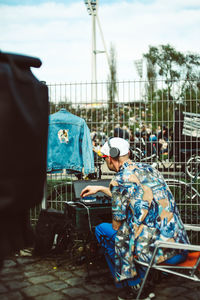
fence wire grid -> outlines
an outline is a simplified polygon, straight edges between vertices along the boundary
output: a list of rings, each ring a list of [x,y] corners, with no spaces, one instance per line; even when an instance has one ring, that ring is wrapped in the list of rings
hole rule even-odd
[[[196,81],[183,81],[169,82],[163,81],[151,82],[139,80],[113,83],[107,82],[96,83],[54,84],[47,85],[49,89],[50,115],[65,107],[71,113],[84,119],[89,127],[94,148],[98,150],[109,136],[120,136],[129,140],[134,160],[148,163],[159,169],[165,178],[174,196],[182,217],[183,222],[189,224],[200,224],[200,188],[199,184],[200,176],[200,84]],[[65,201],[70,201],[74,200],[73,180],[81,180],[73,174],[68,174],[66,169],[60,173],[54,174],[47,174],[47,185],[45,195],[45,207],[50,207],[59,210],[63,210]],[[113,173],[108,170],[106,166],[101,160],[96,158],[95,163],[96,173],[94,178],[112,178]],[[37,219],[40,207],[32,209],[31,216],[33,224]]]

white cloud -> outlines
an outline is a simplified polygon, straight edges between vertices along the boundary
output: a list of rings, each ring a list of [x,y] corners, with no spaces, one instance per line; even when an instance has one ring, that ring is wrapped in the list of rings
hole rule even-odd
[[[1,32],[0,39],[0,48],[4,51],[15,52],[40,57],[43,63],[42,67],[38,70],[33,72],[41,79],[50,82],[68,82],[91,81],[91,18],[88,14],[83,1],[67,4],[48,3],[32,6],[6,6],[0,5],[0,28]],[[178,51],[190,51],[199,52],[200,48],[199,34],[200,22],[199,14],[200,12],[200,5],[198,0],[156,0],[145,4],[138,1],[120,1],[110,4],[100,4],[99,9],[99,16],[108,50],[112,42],[115,46],[117,54],[118,80],[125,80],[134,79],[136,75],[134,67],[134,60],[142,57],[142,54],[148,51],[148,46],[168,43],[174,46]],[[99,54],[97,57],[97,80],[106,80],[108,72],[107,62],[105,54]],[[97,26],[97,46],[98,50],[103,50],[103,46]]]

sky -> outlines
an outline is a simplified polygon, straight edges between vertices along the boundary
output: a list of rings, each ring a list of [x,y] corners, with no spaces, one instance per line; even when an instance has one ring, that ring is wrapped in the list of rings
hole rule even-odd
[[[0,51],[10,52],[38,57],[42,60],[42,66],[38,69],[31,69],[39,80],[45,80],[47,84],[60,83],[91,82],[92,78],[92,53],[92,18],[88,13],[84,1],[76,0],[0,0]],[[106,49],[109,55],[112,44],[116,52],[117,80],[122,81],[139,79],[135,66],[135,61],[142,59],[143,54],[148,52],[149,46],[157,46],[163,44],[171,44],[177,51],[186,52],[200,53],[200,0],[99,0],[98,15],[105,44],[103,42],[97,22],[96,27],[97,50],[102,52]],[[100,53],[96,55],[97,71],[97,81],[107,81],[109,72],[107,57],[105,53]],[[142,75],[145,77],[145,70]]]

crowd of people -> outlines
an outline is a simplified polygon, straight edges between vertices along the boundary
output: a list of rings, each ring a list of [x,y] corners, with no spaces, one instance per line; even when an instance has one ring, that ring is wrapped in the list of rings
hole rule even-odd
[[[144,124],[140,128],[136,128],[135,133],[126,126],[121,127],[117,125],[114,129],[112,133],[112,137],[119,137],[129,141],[131,150],[137,147],[144,151],[144,155],[148,156],[156,151],[156,155],[169,155],[169,142],[171,137],[169,128],[165,125],[160,126],[153,132],[151,127]],[[98,133],[94,131],[90,133],[91,135],[93,146],[94,153],[99,153],[98,152],[103,145],[108,139],[107,133],[102,132]],[[95,154],[95,162],[97,158],[96,154]]]

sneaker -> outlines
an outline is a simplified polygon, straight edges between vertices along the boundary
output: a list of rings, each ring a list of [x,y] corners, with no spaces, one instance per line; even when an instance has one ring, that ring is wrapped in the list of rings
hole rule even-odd
[[[140,284],[135,285],[137,286],[126,287],[122,289],[121,290],[118,294],[118,300],[132,300],[136,299],[140,288]],[[144,290],[143,288],[142,294],[140,296],[139,300],[150,300],[154,298],[155,297],[155,293],[150,291],[150,289],[146,286]]]

